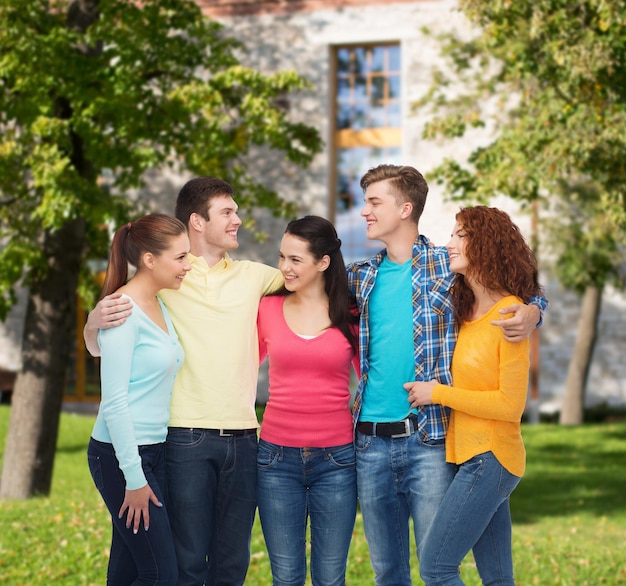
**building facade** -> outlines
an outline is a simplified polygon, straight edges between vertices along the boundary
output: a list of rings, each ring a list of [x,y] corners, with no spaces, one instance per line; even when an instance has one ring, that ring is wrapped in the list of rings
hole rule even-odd
[[[426,174],[445,157],[463,158],[486,136],[480,130],[459,140],[434,143],[421,138],[426,116],[413,106],[430,86],[433,69],[442,65],[437,35],[445,32],[472,33],[455,0],[406,1],[340,0],[297,0],[254,2],[249,0],[197,0],[206,15],[221,21],[227,33],[245,43],[244,63],[265,73],[293,68],[312,83],[311,91],[288,99],[290,113],[319,130],[326,144],[309,169],[285,171],[271,153],[263,153],[250,164],[283,196],[299,203],[302,213],[314,213],[330,218],[338,228],[347,260],[361,258],[379,249],[376,243],[367,243],[363,221],[359,215],[363,198],[357,180],[370,167],[383,162],[412,165]],[[548,411],[559,409],[577,329],[580,301],[573,293],[563,290],[549,270],[549,261],[542,266],[542,276],[551,304],[539,337],[537,389],[541,409]],[[620,356],[626,346],[626,296],[610,288],[604,294],[597,341],[587,387],[588,405],[605,402],[614,405],[626,405],[626,366]],[[441,187],[431,182],[428,202],[419,229],[436,244],[446,244],[459,205],[448,200]],[[276,262],[276,250],[283,226],[264,220],[271,236],[261,249],[243,245],[238,254],[251,257],[253,248],[266,263]],[[531,238],[532,219],[505,197],[491,203],[510,212],[527,237]]]
[[[296,95],[285,96],[283,104],[293,118],[318,129],[326,146],[307,169],[297,169],[275,153],[259,148],[248,159],[252,172],[286,199],[297,203],[300,214],[318,214],[334,221],[342,240],[346,260],[353,260],[377,252],[379,244],[366,241],[364,223],[359,214],[363,202],[358,180],[367,169],[380,163],[410,164],[426,174],[446,156],[462,159],[486,137],[481,130],[456,141],[428,142],[421,137],[427,115],[413,106],[429,87],[434,69],[442,64],[436,34],[447,32],[471,33],[470,27],[452,0],[260,0],[196,0],[206,16],[222,22],[226,34],[239,39],[245,47],[240,56],[243,63],[264,73],[293,69],[309,80],[311,88]],[[533,391],[545,411],[559,408],[576,333],[580,300],[559,286],[545,262],[541,272],[551,304],[539,337],[536,368],[539,380]],[[587,404],[605,402],[615,405],[626,405],[626,364],[621,357],[626,344],[626,299],[622,291],[607,290],[604,296],[596,348],[588,382]],[[419,230],[437,244],[447,243],[458,204],[448,201],[441,187],[433,182]],[[260,210],[254,214],[257,226],[269,235],[262,244],[240,231],[242,245],[235,255],[276,265],[278,245],[285,223]],[[152,208],[171,213],[177,191],[187,178],[167,172],[154,172],[148,188],[137,196],[150,200]],[[532,231],[531,218],[505,197],[491,203],[509,212],[529,239]],[[0,368],[7,369],[7,362],[0,356]]]

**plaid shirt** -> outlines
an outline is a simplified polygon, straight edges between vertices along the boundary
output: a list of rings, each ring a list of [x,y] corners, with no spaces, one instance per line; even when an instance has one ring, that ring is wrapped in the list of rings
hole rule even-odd
[[[419,235],[413,246],[412,259],[412,303],[413,309],[415,381],[427,381],[434,379],[446,385],[452,385],[451,363],[457,335],[452,303],[449,293],[455,275],[450,272],[448,255],[445,247],[434,247],[426,237]],[[374,287],[379,266],[387,252],[383,250],[372,258],[350,264],[347,268],[349,287],[356,300],[360,314],[359,340],[361,377],[356,393],[353,410],[353,422],[356,427],[361,412],[363,393],[368,380],[369,364],[369,297]],[[449,409],[439,405],[418,406],[418,431],[424,440],[445,438],[449,416]],[[548,302],[544,297],[533,297],[529,302],[540,308],[541,318],[537,326],[541,325]]]
[[[449,386],[452,382],[450,368],[456,337],[452,303],[448,292],[455,276],[450,272],[447,251],[444,247],[433,247],[425,236],[419,236],[413,245],[412,264],[412,295],[415,381],[427,381],[435,379]],[[353,411],[354,426],[358,422],[364,390],[367,384],[369,368],[369,297],[374,287],[379,266],[386,254],[384,249],[373,257],[348,265],[347,271],[350,290],[357,302],[360,315],[359,338],[361,377],[356,393]],[[450,410],[440,405],[418,406],[418,431],[424,440],[445,438]],[[393,300],[389,300],[390,308],[394,307]]]

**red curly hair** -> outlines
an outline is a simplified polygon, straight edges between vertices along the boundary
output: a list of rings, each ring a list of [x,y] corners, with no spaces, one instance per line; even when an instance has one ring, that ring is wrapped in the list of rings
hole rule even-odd
[[[466,243],[464,253],[468,262],[467,274],[486,288],[508,294],[515,295],[526,301],[536,295],[542,295],[543,290],[538,281],[538,271],[536,259],[532,250],[518,228],[505,211],[485,206],[462,208],[456,215],[456,220],[466,234]],[[474,302],[474,295],[463,274],[457,274],[452,291],[452,296],[456,317],[459,323],[470,319]]]

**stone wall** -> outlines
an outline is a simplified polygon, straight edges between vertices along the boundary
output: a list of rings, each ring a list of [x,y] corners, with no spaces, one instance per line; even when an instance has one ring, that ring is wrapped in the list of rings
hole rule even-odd
[[[550,300],[550,308],[546,315],[545,324],[541,329],[540,364],[540,393],[542,400],[542,411],[549,412],[558,410],[565,386],[567,371],[577,332],[581,301],[579,297],[570,291],[566,291],[552,278],[548,276],[543,278],[547,286],[547,295]],[[601,311],[598,324],[597,341],[589,374],[586,399],[588,405],[603,403],[614,406],[622,406],[626,404],[626,363],[623,358],[626,347],[626,296],[623,291],[617,291],[609,286],[603,295]]]

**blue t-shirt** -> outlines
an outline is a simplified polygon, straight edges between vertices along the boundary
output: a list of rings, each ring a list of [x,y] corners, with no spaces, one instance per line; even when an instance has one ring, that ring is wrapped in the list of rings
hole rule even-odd
[[[360,416],[361,421],[385,422],[403,420],[410,411],[407,392],[402,384],[415,380],[412,295],[412,279],[411,259],[402,264],[393,263],[386,255],[379,267],[375,285],[370,296],[369,307],[370,340],[369,347],[370,368],[363,396],[363,404]]]

